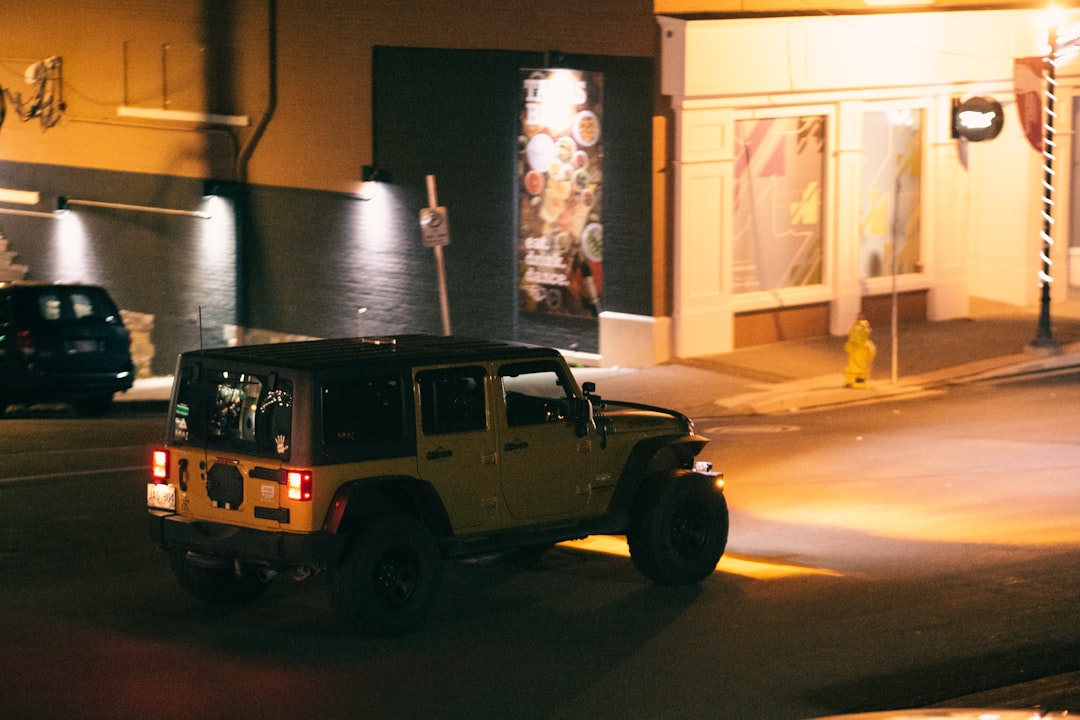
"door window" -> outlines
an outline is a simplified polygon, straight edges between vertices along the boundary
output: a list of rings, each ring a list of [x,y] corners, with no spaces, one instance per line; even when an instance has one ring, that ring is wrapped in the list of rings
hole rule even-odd
[[[434,435],[480,431],[487,428],[487,416],[484,389],[485,369],[478,366],[460,367],[419,371],[416,376],[420,394],[421,425],[424,435]]]

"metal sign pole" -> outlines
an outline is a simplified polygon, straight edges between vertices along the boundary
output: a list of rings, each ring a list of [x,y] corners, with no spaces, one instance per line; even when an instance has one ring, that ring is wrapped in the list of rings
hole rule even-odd
[[[898,326],[899,322],[898,303],[899,302],[897,281],[898,269],[899,239],[899,219],[901,180],[898,171],[895,183],[894,200],[893,207],[891,267],[892,278],[891,297],[891,382],[894,386],[898,380],[898,349],[899,339]]]
[[[436,263],[443,335],[448,336],[452,335],[451,328],[443,251],[442,244],[434,244],[433,249]],[[434,175],[427,175],[426,180],[429,208],[434,209],[438,207]]]

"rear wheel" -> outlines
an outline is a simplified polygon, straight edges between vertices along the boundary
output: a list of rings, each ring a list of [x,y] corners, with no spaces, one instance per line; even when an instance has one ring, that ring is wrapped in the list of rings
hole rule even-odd
[[[368,637],[389,637],[405,634],[423,624],[431,614],[441,586],[442,560],[437,541],[425,524],[416,518],[405,515],[391,515],[373,521],[361,529],[353,539],[346,558],[329,571],[327,591],[330,605],[347,624]]]
[[[726,501],[722,493],[714,489],[708,479],[685,475],[655,483],[638,502],[627,535],[632,561],[642,574],[660,584],[687,584],[700,581],[713,572],[726,546],[729,522]]]
[[[181,587],[192,596],[204,602],[217,605],[239,605],[255,600],[264,593],[269,583],[259,578],[255,567],[247,564],[241,564],[238,575],[236,565],[225,567],[200,565],[191,562],[184,551],[175,551],[170,554],[170,565]]]

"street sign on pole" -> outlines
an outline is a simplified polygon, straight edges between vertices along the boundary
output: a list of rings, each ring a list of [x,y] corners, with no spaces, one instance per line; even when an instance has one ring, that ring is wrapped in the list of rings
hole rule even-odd
[[[420,213],[420,221],[423,246],[428,247],[447,246],[450,241],[446,206],[421,208]]]
[[[423,244],[428,247],[432,247],[436,262],[443,335],[448,337],[452,334],[451,329],[443,249],[449,242],[449,233],[446,208],[438,206],[434,175],[426,175],[426,181],[429,207],[421,210],[420,219]]]

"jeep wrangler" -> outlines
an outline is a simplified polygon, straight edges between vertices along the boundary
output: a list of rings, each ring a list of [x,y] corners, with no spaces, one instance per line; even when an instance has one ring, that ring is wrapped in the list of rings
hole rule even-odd
[[[694,459],[707,442],[684,415],[657,407],[600,399],[592,382],[579,386],[561,354],[554,349],[502,342],[415,335],[394,337],[334,339],[190,351],[179,356],[171,398],[166,444],[155,450],[147,497],[152,538],[165,550],[180,585],[198,599],[212,603],[242,603],[259,597],[277,574],[300,580],[325,573],[329,605],[348,624],[369,637],[407,633],[428,619],[438,596],[444,561],[488,554],[538,555],[556,543],[596,534],[626,535],[633,564],[647,577],[661,584],[695,583],[712,573],[726,546],[729,522],[721,474]]]

